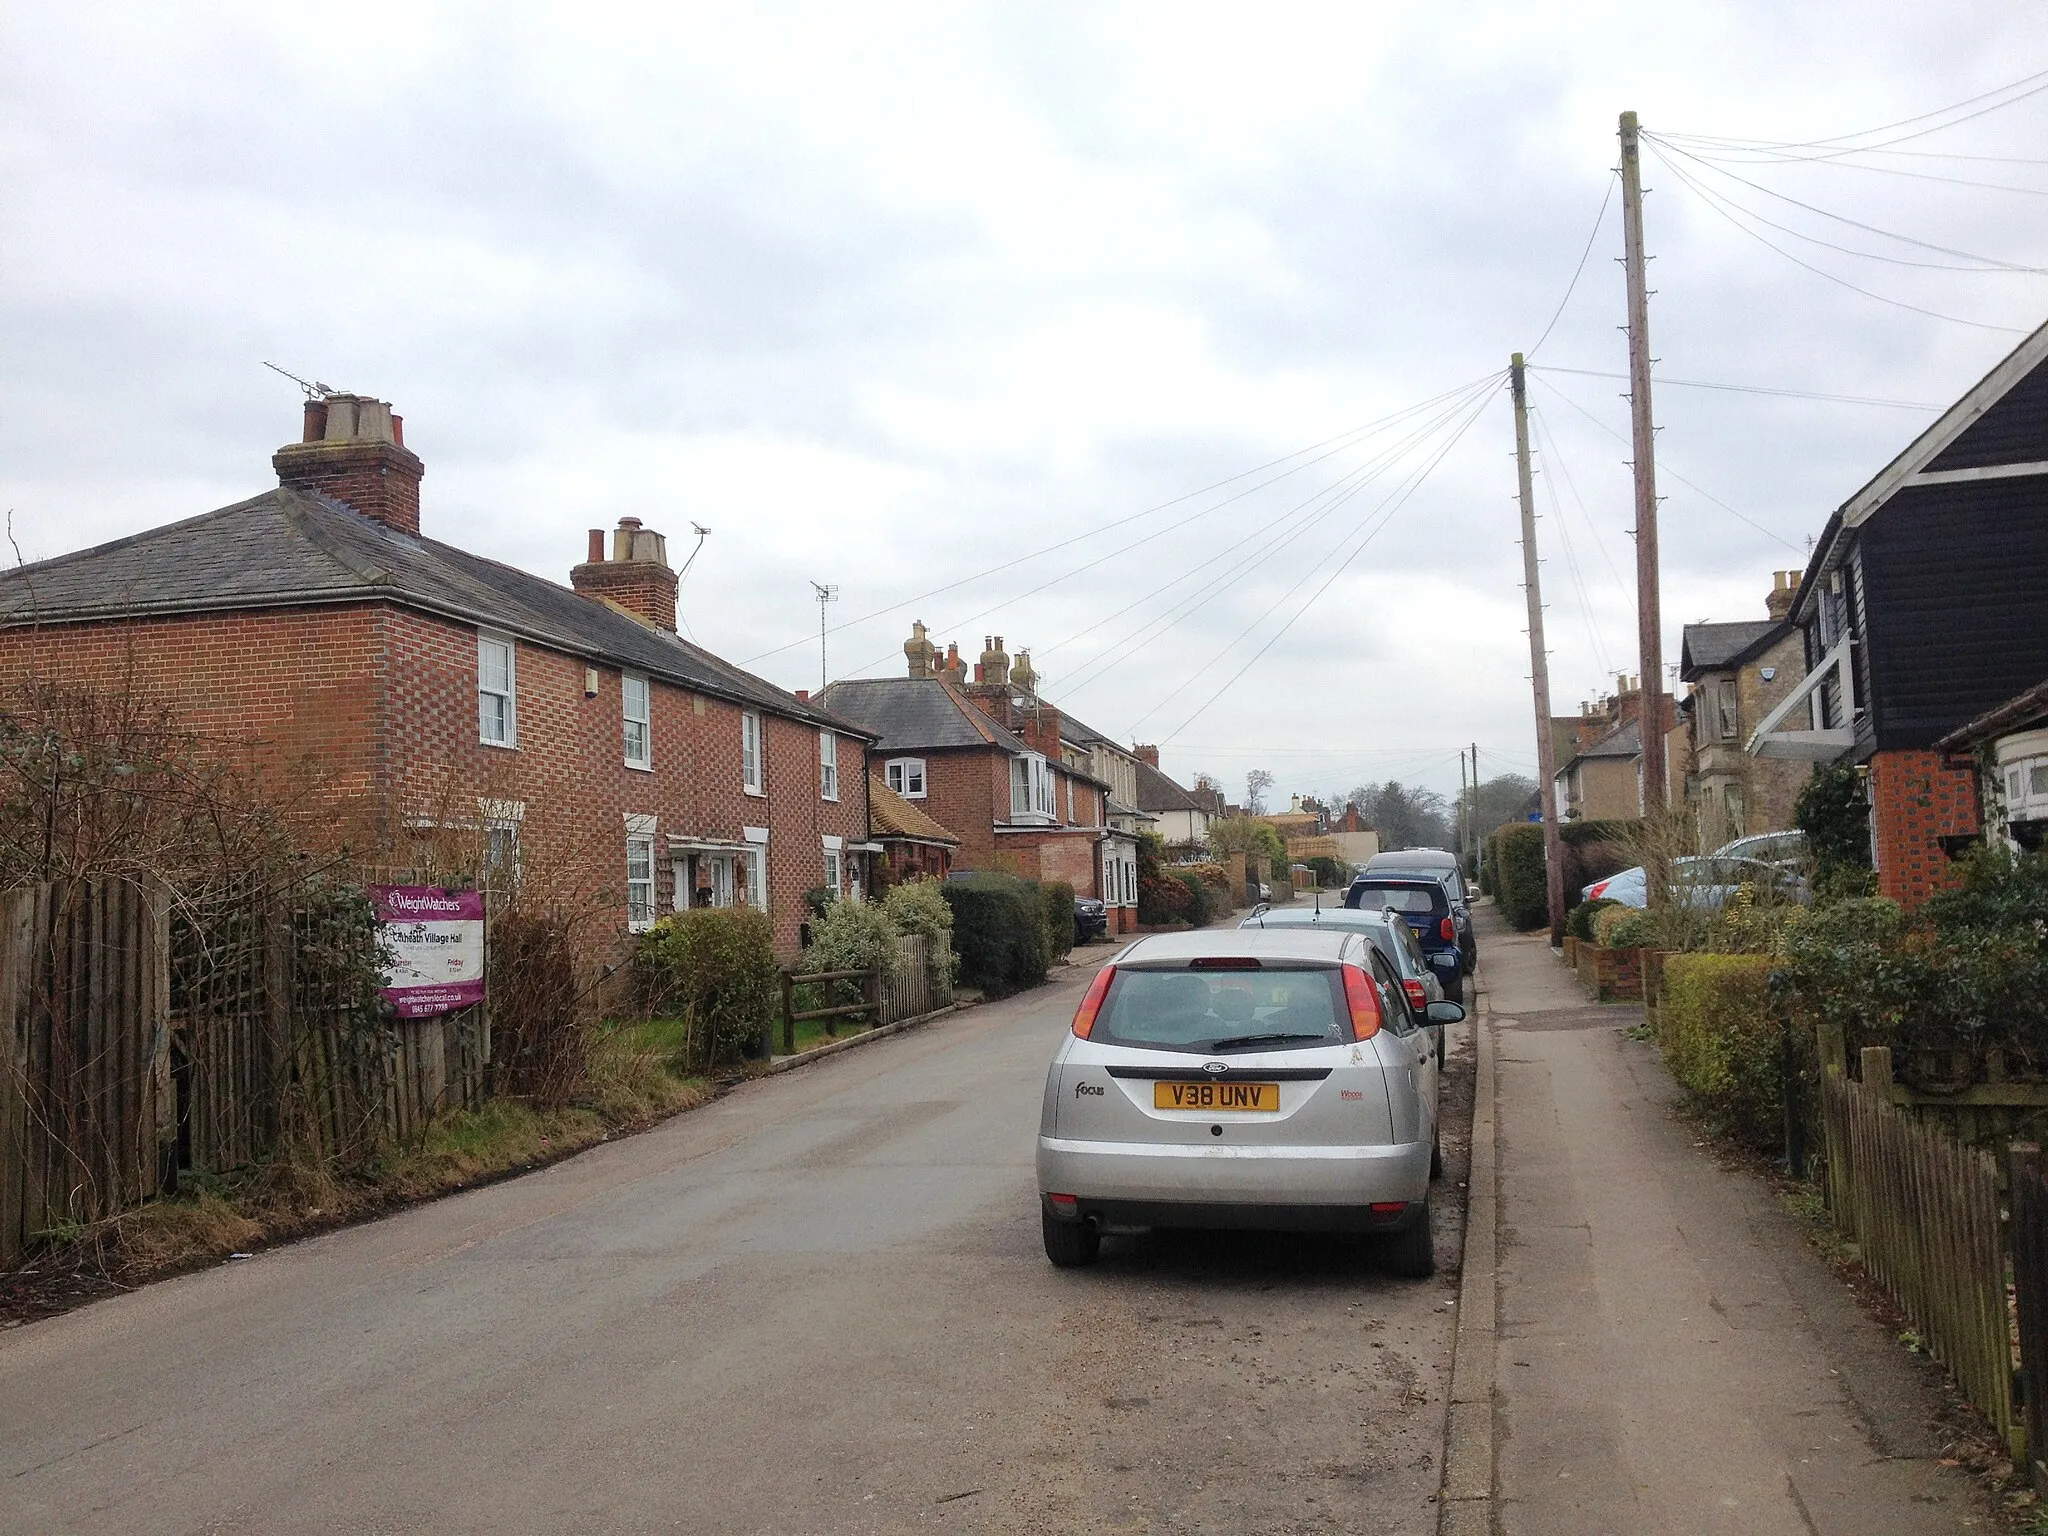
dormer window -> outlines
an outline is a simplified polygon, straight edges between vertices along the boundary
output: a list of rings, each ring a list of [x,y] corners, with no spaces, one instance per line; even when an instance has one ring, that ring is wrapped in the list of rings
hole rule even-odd
[[[920,758],[898,758],[889,760],[885,763],[885,783],[890,790],[906,799],[922,799],[926,797],[926,761]]]

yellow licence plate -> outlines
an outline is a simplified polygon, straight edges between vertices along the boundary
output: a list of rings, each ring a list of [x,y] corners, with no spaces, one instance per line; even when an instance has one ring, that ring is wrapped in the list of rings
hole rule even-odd
[[[1267,1082],[1188,1082],[1154,1081],[1154,1108],[1164,1110],[1277,1112],[1279,1105],[1279,1084]]]

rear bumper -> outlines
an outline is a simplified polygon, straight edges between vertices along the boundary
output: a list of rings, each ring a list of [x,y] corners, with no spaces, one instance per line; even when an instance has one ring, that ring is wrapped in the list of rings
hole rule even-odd
[[[1374,1212],[1369,1205],[1249,1205],[1213,1203],[1082,1199],[1072,1216],[1053,1211],[1055,1219],[1089,1223],[1104,1231],[1132,1231],[1165,1228],[1307,1232],[1395,1232],[1405,1230],[1424,1218],[1425,1209],[1419,1201],[1407,1204],[1398,1214],[1390,1216]]]
[[[1428,1192],[1431,1151],[1428,1142],[1310,1147],[1168,1144],[1083,1141],[1040,1136],[1037,1153],[1038,1189],[1076,1195],[1082,1217],[1107,1226],[1234,1226],[1325,1230],[1388,1229],[1401,1224],[1374,1218],[1368,1208],[1374,1201],[1420,1203]]]

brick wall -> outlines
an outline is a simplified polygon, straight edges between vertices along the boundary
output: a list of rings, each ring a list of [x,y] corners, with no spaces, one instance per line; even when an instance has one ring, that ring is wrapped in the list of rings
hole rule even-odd
[[[0,631],[0,672],[161,697],[190,728],[315,798],[328,841],[385,846],[397,862],[408,862],[416,825],[473,826],[484,800],[518,806],[521,859],[537,878],[557,879],[615,905],[624,924],[625,815],[656,817],[656,909],[667,911],[675,899],[666,839],[672,834],[738,843],[746,826],[769,827],[768,888],[779,953],[795,954],[804,892],[822,882],[824,835],[857,845],[867,838],[867,778],[860,740],[839,739],[840,800],[820,799],[818,732],[798,721],[766,716],[766,794],[749,796],[742,789],[740,706],[656,681],[651,687],[652,769],[628,768],[624,761],[621,672],[600,666],[595,697],[585,697],[585,661],[522,642],[515,644],[516,748],[488,746],[479,741],[475,629],[406,610],[362,605]]]
[[[1877,753],[1871,760],[1868,791],[1872,810],[1875,852],[1881,893],[1910,907],[1957,883],[1954,867],[1937,840],[1944,835],[1968,835],[1979,831],[1973,771],[1944,767],[1941,753],[1927,750],[1896,750]]]

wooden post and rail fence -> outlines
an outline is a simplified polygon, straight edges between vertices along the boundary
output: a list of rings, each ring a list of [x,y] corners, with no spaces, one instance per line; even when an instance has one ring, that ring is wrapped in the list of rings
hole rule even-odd
[[[935,979],[930,968],[926,939],[918,934],[900,936],[901,959],[893,975],[877,968],[812,972],[784,971],[780,974],[780,1030],[782,1054],[794,1054],[797,1023],[824,1020],[827,1036],[835,1036],[841,1020],[867,1014],[869,1027],[878,1027],[926,1015],[951,1003],[951,982]],[[830,989],[837,983],[859,981],[861,996],[857,1002],[800,1010],[795,1007],[795,989],[804,985]]]

